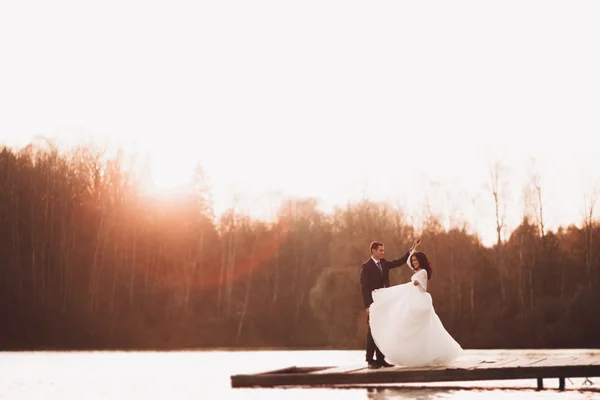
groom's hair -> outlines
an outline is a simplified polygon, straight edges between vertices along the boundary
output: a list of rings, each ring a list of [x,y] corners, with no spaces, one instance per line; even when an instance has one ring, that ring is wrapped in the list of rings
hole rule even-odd
[[[382,245],[384,244],[378,241],[373,241],[370,246],[370,250],[372,254],[373,250],[377,250],[380,246],[384,246]]]

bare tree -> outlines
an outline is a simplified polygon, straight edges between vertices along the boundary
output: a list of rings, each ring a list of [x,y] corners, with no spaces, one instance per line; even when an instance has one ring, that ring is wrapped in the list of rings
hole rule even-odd
[[[490,167],[490,180],[487,185],[494,199],[495,216],[497,240],[497,245],[501,247],[503,233],[505,228],[506,210],[506,183],[505,176],[506,170],[501,161],[495,161]]]
[[[505,305],[507,297],[506,288],[507,273],[506,268],[506,261],[504,255],[502,238],[506,225],[506,191],[507,183],[505,177],[506,169],[500,160],[496,160],[490,167],[490,180],[488,183],[488,189],[492,195],[494,202],[494,211],[496,228],[497,242],[495,249],[495,257],[498,270],[502,304]]]
[[[585,239],[585,264],[587,280],[590,285],[591,283],[592,264],[594,257],[594,241],[593,241],[595,234],[594,230],[595,228],[595,216],[594,216],[598,194],[600,190],[600,179],[584,194],[584,216],[583,227]]]
[[[253,266],[254,266],[256,251],[259,240],[261,236],[260,228],[257,228],[254,234],[254,238],[251,252],[249,258],[249,264],[252,268],[249,268],[249,274],[246,279],[246,287],[243,306],[239,320],[238,325],[236,336],[236,341],[239,341],[247,314],[250,295],[252,288],[254,270]]]
[[[536,209],[537,209],[536,217],[541,237],[544,238],[545,236],[545,228],[544,219],[542,194],[541,179],[539,173],[536,173],[533,177],[532,183],[536,201],[537,201],[537,205]]]
[[[530,162],[529,180],[524,189],[525,209],[525,215],[532,218],[536,223],[540,237],[544,238],[546,235],[546,226],[544,216],[544,198],[542,190],[542,178],[533,158]]]

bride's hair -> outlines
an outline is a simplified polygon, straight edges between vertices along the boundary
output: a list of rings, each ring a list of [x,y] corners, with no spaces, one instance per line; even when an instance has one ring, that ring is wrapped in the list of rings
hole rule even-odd
[[[419,263],[419,267],[427,271],[428,279],[429,280],[431,280],[432,274],[432,269],[431,264],[424,253],[420,252],[416,252],[412,255],[416,256],[417,259]]]

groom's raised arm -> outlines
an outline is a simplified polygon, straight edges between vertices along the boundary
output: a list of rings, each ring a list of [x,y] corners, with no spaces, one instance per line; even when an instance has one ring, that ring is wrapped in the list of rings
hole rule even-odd
[[[389,261],[389,268],[395,268],[404,265],[408,260],[408,259],[414,250],[415,252],[418,246],[419,246],[421,242],[422,241],[419,237],[413,244],[407,253],[406,253],[401,257],[400,258],[395,260]]]
[[[389,268],[396,268],[405,264],[408,260],[408,258],[411,252],[409,250],[408,252],[398,259],[389,261]]]

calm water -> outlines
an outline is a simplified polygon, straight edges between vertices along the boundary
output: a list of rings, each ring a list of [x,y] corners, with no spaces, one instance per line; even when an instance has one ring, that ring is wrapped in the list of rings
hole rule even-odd
[[[594,386],[582,386],[583,379],[566,380],[566,391],[547,390],[540,392],[535,391],[536,380],[402,385],[396,388],[323,389],[319,388],[269,389],[231,389],[230,384],[230,374],[259,372],[293,365],[302,366],[316,366],[360,363],[363,358],[363,351],[187,351],[183,352],[44,352],[0,353],[0,399],[43,399],[60,400],[81,399],[126,399],[130,400],[153,399],[283,399],[305,399],[309,395],[313,399],[354,399],[358,400],[377,399],[516,399],[600,399],[600,379],[593,378]],[[465,357],[498,357],[501,352],[471,352]],[[558,388],[558,380],[548,378],[544,383],[546,388]]]

